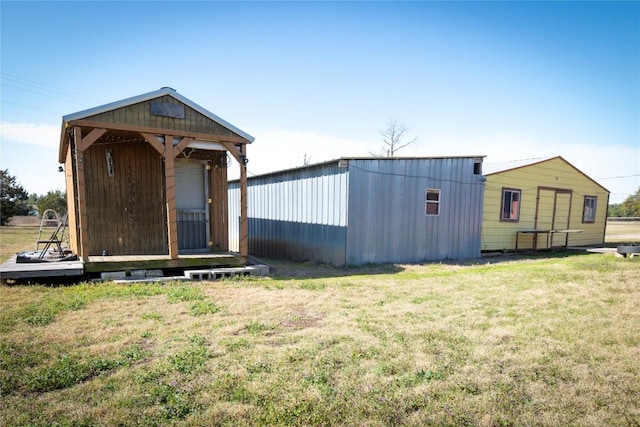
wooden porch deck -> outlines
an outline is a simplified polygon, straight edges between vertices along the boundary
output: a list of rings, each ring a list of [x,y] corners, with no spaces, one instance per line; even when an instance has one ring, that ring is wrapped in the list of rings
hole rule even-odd
[[[237,267],[246,265],[246,258],[234,253],[223,252],[221,253],[207,253],[179,255],[178,259],[172,259],[167,255],[136,255],[114,256],[90,256],[88,260],[84,262],[84,268],[87,273],[92,273],[114,271],[126,271],[144,269],[176,269],[208,267]]]
[[[47,262],[35,263],[16,263],[17,256],[13,255],[8,261],[0,265],[0,280],[4,282],[9,279],[17,280],[24,279],[72,277],[77,276],[81,277],[84,273],[83,265],[82,261]]]
[[[91,256],[88,261],[71,261],[28,263],[16,263],[16,255],[0,266],[0,280],[4,281],[9,280],[58,278],[65,277],[81,277],[104,272],[161,269],[188,269],[208,267],[218,268],[229,267],[240,267],[246,265],[246,258],[234,253],[209,253],[181,255],[176,259],[172,259],[167,255],[106,256]]]

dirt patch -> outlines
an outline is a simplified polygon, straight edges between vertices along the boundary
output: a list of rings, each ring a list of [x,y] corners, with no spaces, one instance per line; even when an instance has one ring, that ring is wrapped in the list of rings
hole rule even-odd
[[[294,330],[299,330],[307,328],[316,326],[320,322],[324,316],[321,314],[316,312],[300,311],[294,313],[285,321],[281,322],[281,326],[284,328]]]

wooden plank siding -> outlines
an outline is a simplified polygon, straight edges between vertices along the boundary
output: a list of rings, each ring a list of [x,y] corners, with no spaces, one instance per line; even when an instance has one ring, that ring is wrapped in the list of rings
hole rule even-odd
[[[210,163],[211,167],[209,177],[209,186],[211,203],[209,204],[210,214],[210,220],[211,248],[215,251],[229,251],[228,232],[228,212],[227,189],[227,180],[226,153],[217,151],[212,153]]]
[[[150,101],[146,101],[87,117],[86,120],[96,122],[127,125],[154,128],[165,130],[173,130],[177,134],[181,134],[185,132],[192,132],[206,134],[210,134],[233,137],[240,137],[228,129],[213,121],[197,111],[183,104],[179,101],[169,96],[164,96],[153,100],[175,105],[183,105],[185,109],[185,118],[183,119],[152,115],[150,111]]]
[[[85,170],[91,173],[85,173],[86,204],[89,221],[89,238],[88,255],[100,255],[104,250],[113,255],[144,254],[162,254],[167,252],[167,243],[166,239],[162,157],[145,141],[138,142],[93,144],[84,154]],[[114,168],[114,176],[109,176],[107,169],[106,150],[111,150]]]
[[[65,164],[71,249],[85,261],[91,256],[100,256],[105,251],[113,256],[145,255],[166,256],[173,260],[179,258],[179,245],[175,174],[175,159],[180,158],[203,161],[208,164],[204,198],[210,200],[207,210],[209,227],[197,232],[198,242],[208,242],[212,251],[228,251],[227,150],[241,165],[241,175],[246,173],[243,161],[246,151],[245,145],[254,141],[252,137],[168,88],[93,108],[63,117],[61,137],[58,159]],[[246,235],[245,234],[241,254],[246,257]],[[113,162],[108,166],[107,152]]]
[[[560,157],[556,157],[545,161],[513,169],[486,175],[482,230],[482,250],[515,250],[516,231],[535,228],[544,229],[579,229],[583,232],[554,236],[552,241],[553,245],[585,246],[604,243],[604,238],[609,192],[601,186]],[[502,189],[521,190],[519,221],[501,221]],[[597,196],[596,219],[593,223],[583,222],[584,196]],[[533,234],[519,237],[518,247],[532,247]],[[538,247],[543,248],[546,244],[546,237],[541,235],[538,239]]]

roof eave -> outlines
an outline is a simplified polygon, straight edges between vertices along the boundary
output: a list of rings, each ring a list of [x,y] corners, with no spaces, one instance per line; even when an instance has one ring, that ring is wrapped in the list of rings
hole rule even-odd
[[[69,136],[68,136],[66,123],[63,118],[61,130],[59,149],[59,156],[58,163],[65,163],[66,159],[66,155],[67,149],[69,142]]]
[[[545,158],[540,160],[534,161],[530,163],[524,164],[511,168],[509,168],[485,174],[483,176],[491,176],[513,171],[519,169],[536,165],[542,163],[557,159],[559,159],[575,170],[589,180],[609,194],[612,193],[608,189],[586,174],[578,168],[561,156],[555,156],[553,157]]]

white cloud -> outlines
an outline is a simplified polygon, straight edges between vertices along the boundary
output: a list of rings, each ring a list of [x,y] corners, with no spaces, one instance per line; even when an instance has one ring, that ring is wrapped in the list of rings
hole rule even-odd
[[[492,135],[432,136],[428,140],[422,139],[416,144],[402,150],[401,155],[418,157],[486,155],[485,162],[490,163],[524,159],[561,156],[591,178],[597,181],[611,192],[610,203],[619,203],[640,187],[640,177],[632,175],[640,175],[640,148],[621,145],[595,145],[587,143],[567,143],[551,140],[541,141],[531,135],[514,132],[506,132]],[[354,140],[321,134],[278,129],[254,132],[257,141],[248,147],[248,170],[254,175],[302,166],[306,157],[313,164],[342,157],[357,156],[369,156],[371,151],[379,150],[381,141]],[[238,178],[238,168],[232,166],[229,171],[230,178]]]
[[[486,155],[485,162],[490,163],[522,159],[561,156],[573,165],[611,191],[610,203],[620,203],[640,187],[640,175],[640,148],[621,145],[596,145],[547,140],[541,141],[531,135],[507,132],[490,135],[432,135],[402,150],[401,155],[418,157]],[[312,164],[344,157],[370,156],[370,152],[380,150],[381,140],[362,140],[283,129],[265,129],[252,132],[257,140],[248,147],[249,173],[254,175],[303,166],[305,159]],[[63,176],[57,173],[57,151],[60,130],[57,126],[29,123],[0,122],[0,136],[2,143],[0,162],[3,168],[8,168],[21,179],[24,186],[30,191],[44,193],[51,189],[64,187]],[[235,162],[229,169],[229,179],[238,178],[239,172]],[[23,144],[42,147],[42,151],[25,148]],[[29,158],[24,157],[25,149],[30,153]]]
[[[13,143],[34,145],[48,147],[58,147],[60,135],[60,128],[52,125],[28,123],[22,122],[3,122],[0,122],[0,135],[3,145],[9,142]]]
[[[610,203],[620,203],[640,187],[640,146],[636,147],[616,144],[600,145],[584,142],[565,142],[560,140],[544,139],[527,134],[515,132],[504,132],[495,134],[454,136],[448,135],[435,136],[432,141],[422,143],[406,151],[404,155],[429,156],[468,155],[486,155],[485,163],[495,163],[507,161],[561,156],[570,163],[611,192]]]
[[[367,156],[372,145],[366,141],[361,141],[308,132],[291,131],[282,129],[270,129],[262,131],[252,132],[257,141],[249,146],[247,156],[249,160],[248,171],[253,174],[260,174],[303,166],[306,158],[308,163],[314,164],[347,156]],[[231,167],[229,172],[231,176],[237,177],[237,168]]]
[[[51,125],[20,122],[10,122],[2,121],[0,125],[0,168],[9,170],[9,174],[16,177],[18,182],[28,193],[46,194],[49,190],[64,189],[64,174],[57,173],[58,165],[58,148],[60,132],[60,128]]]

